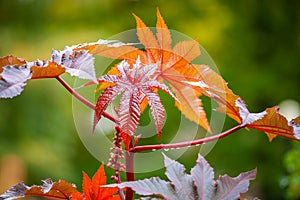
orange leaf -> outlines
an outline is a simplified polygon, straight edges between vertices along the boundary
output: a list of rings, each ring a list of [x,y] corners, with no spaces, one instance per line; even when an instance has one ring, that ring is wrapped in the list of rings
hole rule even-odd
[[[148,28],[140,18],[133,14],[136,20],[137,26],[137,35],[140,41],[144,46],[146,50],[150,57],[149,59],[153,62],[151,63],[155,63],[159,57],[159,46],[157,41],[155,37],[151,31],[149,27]]]
[[[76,192],[72,194],[70,199],[75,200],[86,200],[83,195],[83,194],[80,193],[80,192]]]
[[[280,136],[288,138],[295,140],[299,140],[300,142],[299,133],[299,129],[296,128],[300,125],[299,121],[299,117],[294,121],[288,123],[287,119],[278,112],[280,107],[276,106],[271,108],[266,109],[266,115],[262,118],[246,126],[247,127],[262,131],[266,133],[269,139],[269,141],[272,141],[276,136]]]
[[[103,200],[116,199],[120,199],[119,196],[114,196],[117,194],[118,190],[115,186],[115,188],[108,188],[102,187],[100,186],[106,185],[106,177],[104,169],[104,165],[102,162],[102,164],[97,171],[93,177],[91,181],[89,177],[88,177],[86,173],[83,172],[83,186],[82,184],[84,194],[83,195],[85,199],[90,200]]]
[[[3,70],[4,65],[5,66],[9,66],[13,65],[14,67],[14,65],[19,66],[26,64],[26,61],[20,58],[10,55],[11,56],[7,56],[0,58],[0,74]]]
[[[161,15],[159,9],[157,9],[157,21],[156,28],[157,34],[156,34],[158,42],[159,42],[160,48],[160,49],[165,50],[169,50],[171,49],[171,45],[172,41],[170,31],[169,31],[167,26],[164,21],[164,20]]]
[[[181,73],[186,76],[186,82],[193,86],[195,86],[194,89],[203,94],[213,99],[217,102],[219,106],[216,110],[220,112],[226,113],[227,115],[239,123],[243,123],[239,113],[239,109],[236,105],[236,102],[239,97],[233,93],[231,89],[228,88],[227,84],[222,77],[212,70],[212,69],[205,65],[193,65],[188,68],[182,69]]]
[[[76,188],[74,185],[62,180],[60,180],[57,182],[52,182],[51,178],[46,180],[42,182],[44,182],[43,186],[33,186],[29,189],[25,191],[25,196],[37,196],[49,198],[58,199],[68,199],[73,193],[77,192]]]
[[[92,200],[91,193],[93,192],[91,186],[92,184],[90,183],[92,183],[90,179],[86,173],[84,171],[83,173],[83,180],[82,185],[83,193],[86,199],[87,198],[89,200],[89,199]]]
[[[53,78],[58,76],[64,73],[65,72],[65,68],[60,65],[58,65],[54,62],[48,61],[43,61],[37,60],[33,62],[28,62],[20,58],[13,56],[5,56],[7,57],[0,58],[0,74],[3,70],[3,66],[14,66],[19,67],[24,66],[29,67],[32,74],[31,79],[48,78]]]
[[[193,91],[191,87],[183,82],[184,78],[183,80],[178,77],[177,78],[169,76],[170,77],[165,77],[165,79],[171,86],[171,87],[180,103],[176,102],[175,103],[176,107],[190,120],[201,126],[210,132],[211,132],[208,121],[207,122],[206,114],[203,108],[202,103],[200,98],[199,98],[201,94],[196,91]]]
[[[57,63],[51,62],[47,62],[49,63],[45,66],[39,67],[41,66],[35,66],[31,67],[32,74],[32,78],[30,79],[50,78],[54,78],[64,73],[65,72],[65,68],[60,65],[55,64]]]
[[[139,54],[142,63],[146,65],[150,65],[155,63],[159,63],[156,74],[156,80],[163,82],[164,79],[169,83],[176,96],[181,102],[181,107],[178,103],[176,105],[188,119],[189,119],[204,127],[206,130],[210,131],[208,121],[200,99],[199,98],[201,94],[197,91],[193,91],[193,87],[180,81],[187,81],[185,75],[181,73],[182,70],[189,66],[191,61],[200,55],[200,49],[197,41],[184,41],[176,44],[172,51],[171,46],[172,41],[170,33],[158,9],[157,11],[157,17],[156,32],[157,40],[151,31],[140,18],[134,15],[137,25],[137,34],[138,38],[145,48],[146,52]],[[130,60],[135,56],[129,56],[129,54],[124,57],[125,60]],[[144,101],[141,108],[146,108],[146,102]],[[103,86],[107,88],[107,85]]]
[[[114,59],[125,59],[133,61],[135,61],[138,57],[140,55],[144,53],[140,50],[132,46],[124,44],[116,45],[111,44],[94,43],[90,43],[92,44],[88,44],[80,45],[74,49],[77,50],[85,50],[89,51],[90,54],[101,56]]]
[[[195,40],[193,41],[184,41],[177,43],[173,49],[173,58],[172,60],[173,62],[171,66],[175,69],[178,70],[185,67],[187,65],[201,54],[198,42]]]

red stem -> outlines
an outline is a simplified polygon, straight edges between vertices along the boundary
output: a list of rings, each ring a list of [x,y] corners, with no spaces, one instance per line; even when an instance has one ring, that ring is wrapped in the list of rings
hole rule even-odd
[[[167,149],[184,147],[201,144],[220,139],[229,135],[244,127],[246,125],[242,125],[240,124],[222,133],[209,137],[196,140],[183,142],[170,144],[161,144],[153,145],[137,146],[130,149],[130,152],[134,152],[132,153],[139,152],[149,150]]]
[[[126,154],[126,181],[134,181],[134,153],[132,152],[126,151],[125,156]],[[128,187],[126,190],[126,200],[131,200],[133,199],[134,191],[130,188]]]
[[[70,93],[80,101],[86,105],[93,110],[95,110],[95,105],[86,99],[78,93],[66,82],[59,76],[55,78],[70,92]],[[105,112],[104,111],[102,115],[113,122],[117,123],[116,122],[116,119],[112,116],[109,114]]]

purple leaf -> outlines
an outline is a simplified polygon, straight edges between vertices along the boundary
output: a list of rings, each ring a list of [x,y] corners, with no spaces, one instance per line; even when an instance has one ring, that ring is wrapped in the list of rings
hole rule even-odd
[[[66,73],[67,72],[72,76],[77,76],[78,78],[91,80],[95,82],[97,82],[94,66],[94,57],[86,51],[83,50],[79,51],[75,51],[70,47],[64,47],[66,48],[62,51],[53,50],[52,52],[51,61],[54,62],[59,65],[63,65],[66,69]]]
[[[124,182],[120,184],[115,184],[104,186],[107,187],[118,187],[122,188],[129,187],[141,195],[161,195],[166,199],[179,200],[183,199],[194,200],[229,200],[238,199],[240,195],[248,190],[249,182],[256,178],[256,169],[241,174],[234,178],[229,177],[228,175],[222,176],[216,181],[214,181],[214,171],[204,158],[199,153],[196,165],[191,170],[191,175],[187,174],[183,165],[169,158],[163,154],[166,170],[165,174],[171,182],[164,181],[159,178],[154,177],[147,179],[129,182]]]
[[[256,174],[257,170],[255,169],[253,170],[248,172],[242,173],[238,176],[234,178],[227,176],[229,175],[220,176],[216,183],[217,187],[215,195],[213,199],[224,200],[230,200],[237,199],[239,198],[241,193],[245,193],[248,189],[250,180],[254,180],[256,178]]]
[[[31,74],[30,69],[24,66],[18,67],[8,66],[3,68],[3,72],[1,73],[0,77],[3,77],[0,80],[0,98],[12,98],[18,95],[22,92],[27,80],[31,78]]]
[[[43,184],[42,189],[43,193],[48,193],[51,189],[53,185],[53,183],[52,179],[49,178],[45,180],[42,180]]]
[[[300,139],[300,123],[299,125],[300,116],[296,117],[298,118],[292,119],[292,120],[288,122],[288,125],[293,127],[294,136],[298,139]]]
[[[171,184],[157,177],[151,177],[153,178],[141,180],[129,182],[124,182],[120,184],[114,184],[104,186],[106,187],[117,187],[122,188],[129,187],[133,189],[137,194],[142,195],[154,195],[158,194],[162,195],[165,199],[170,200],[180,200],[176,195],[174,190]]]
[[[212,199],[214,192],[215,188],[214,173],[213,169],[205,159],[199,154],[197,159],[196,164],[191,170],[191,175],[195,184],[197,187],[198,198],[204,200],[208,200]]]
[[[30,187],[27,186],[22,182],[19,183],[13,186],[7,191],[4,194],[0,195],[0,200],[8,200],[24,197],[25,195],[25,191],[29,189]]]
[[[163,154],[164,156],[164,163],[166,168],[166,172],[165,173],[169,180],[171,181],[175,188],[178,198],[181,199],[193,200],[196,199],[194,190],[194,186],[193,181],[191,175],[186,174],[185,167],[181,164],[169,158]]]
[[[247,124],[251,124],[256,121],[263,118],[267,113],[268,112],[264,111],[260,113],[250,113],[247,108],[245,104],[241,99],[237,99],[235,103],[235,104],[239,109],[239,113],[242,119],[242,123],[245,125]]]
[[[136,45],[140,43],[124,43],[117,40],[105,40],[99,39],[98,41],[93,44],[95,44],[104,45],[108,47],[118,47],[123,46]],[[90,45],[94,43],[89,43],[91,44],[84,44],[86,45]]]

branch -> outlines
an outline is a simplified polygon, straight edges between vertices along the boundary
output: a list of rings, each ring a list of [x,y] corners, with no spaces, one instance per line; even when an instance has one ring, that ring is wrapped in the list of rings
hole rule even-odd
[[[70,92],[70,93],[80,101],[86,105],[93,110],[95,110],[95,105],[82,96],[78,93],[66,82],[59,76],[55,78]],[[116,119],[112,116],[109,114],[105,112],[104,111],[102,115],[113,122],[116,123]]]
[[[245,125],[240,124],[222,133],[209,137],[196,140],[183,142],[170,144],[161,144],[153,145],[137,146],[130,149],[130,152],[139,152],[149,150],[167,149],[185,147],[195,145],[197,145],[209,142],[220,139],[229,135],[239,130],[240,129],[245,127]]]

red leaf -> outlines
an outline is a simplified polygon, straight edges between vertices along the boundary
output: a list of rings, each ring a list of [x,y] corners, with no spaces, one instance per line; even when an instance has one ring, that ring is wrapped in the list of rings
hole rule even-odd
[[[120,197],[118,196],[114,196],[117,194],[118,190],[115,186],[115,188],[108,188],[102,187],[100,186],[106,185],[106,177],[104,169],[104,164],[102,164],[94,175],[91,181],[89,177],[88,177],[86,173],[83,172],[83,192],[84,199],[89,200],[103,200],[116,199],[120,199]],[[80,198],[79,194],[75,194],[78,199],[80,199]]]
[[[95,108],[94,116],[93,129],[93,133],[94,131],[96,126],[99,121],[100,120],[103,113],[108,106],[122,91],[120,87],[110,87],[106,89],[105,89],[98,98]]]
[[[83,194],[80,193],[80,192],[76,192],[72,194],[70,199],[75,200],[86,200],[83,195]]]
[[[126,135],[132,136],[135,132],[139,122],[141,114],[146,103],[148,103],[151,99],[150,105],[159,136],[161,131],[163,122],[162,118],[164,111],[163,107],[159,100],[159,95],[155,96],[155,100],[153,93],[157,94],[155,89],[159,89],[176,98],[167,86],[155,80],[151,79],[155,72],[157,65],[143,65],[139,58],[138,58],[134,64],[130,64],[125,61],[123,61],[117,65],[118,75],[108,74],[103,76],[98,80],[101,82],[109,83],[110,87],[106,88],[101,94],[98,99],[95,110],[94,128],[98,122],[103,112],[111,101],[119,94],[123,92],[117,111],[118,117],[118,124],[124,133]],[[132,138],[126,136],[124,141],[127,150]],[[142,99],[148,99],[147,102]]]
[[[121,98],[118,113],[118,123],[121,129],[126,133],[130,135],[134,134],[137,128],[140,118],[141,113],[140,106],[139,90],[134,90],[132,91],[125,91],[122,97]]]
[[[91,197],[92,192],[93,192],[91,187],[92,183],[90,179],[86,173],[84,171],[83,174],[83,181],[82,185],[83,193],[85,197],[86,198],[91,200],[92,199],[92,195]]]
[[[100,194],[100,189],[102,189],[98,186],[102,185],[105,185],[106,183],[106,178],[104,169],[104,165],[102,164],[98,170],[94,175],[92,179],[92,189],[95,193],[95,195],[97,198]]]

